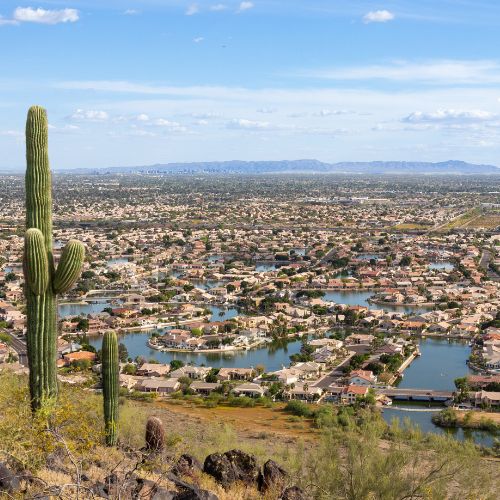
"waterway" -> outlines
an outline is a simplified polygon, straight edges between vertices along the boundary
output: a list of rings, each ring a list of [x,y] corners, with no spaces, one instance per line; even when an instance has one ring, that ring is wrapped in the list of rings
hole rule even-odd
[[[178,359],[188,363],[217,367],[254,367],[262,364],[267,372],[279,370],[290,363],[290,355],[300,352],[301,342],[297,340],[288,343],[274,344],[261,348],[247,351],[236,351],[229,353],[198,353],[160,352],[147,347],[147,340],[153,331],[123,335],[120,339],[127,347],[130,357],[142,356],[147,359],[154,359],[162,363],[168,363],[174,359]],[[454,390],[454,379],[464,376],[470,372],[466,364],[470,349],[467,343],[446,339],[424,338],[419,341],[422,355],[408,367],[399,383],[399,387],[444,390]],[[426,410],[424,403],[394,403],[392,407],[384,407],[383,418],[388,422],[396,418],[402,423],[407,420],[420,427],[422,431],[450,435],[460,440],[471,439],[478,444],[489,446],[493,445],[494,435],[488,432],[458,429],[445,429],[435,426],[431,420],[435,411],[421,411],[415,412],[401,411],[396,408],[416,408]],[[102,340],[97,337],[90,341],[96,348],[100,349]],[[226,314],[231,315],[239,314],[235,308]],[[212,312],[217,313],[215,306]]]
[[[322,298],[326,301],[331,301],[339,304],[354,305],[362,305],[374,310],[382,310],[392,312],[412,313],[416,314],[429,311],[431,308],[420,306],[398,306],[394,305],[369,303],[368,299],[373,296],[373,292],[369,291],[353,290],[342,291],[344,290],[339,290],[337,291],[326,291],[325,294]]]
[[[397,387],[406,388],[445,390],[455,390],[454,380],[470,373],[466,361],[470,353],[470,348],[466,342],[446,339],[428,338],[420,340],[419,346],[421,354],[405,371]],[[404,408],[424,410],[427,406],[423,403],[403,403],[395,402],[392,407],[385,407],[383,411],[383,417],[388,423],[393,419],[397,419],[402,423],[407,420],[416,425],[424,432],[431,432],[443,435],[448,434],[460,440],[471,439],[478,444],[489,446],[493,444],[494,437],[492,433],[467,429],[444,429],[433,424],[431,417],[437,413],[433,411],[426,411],[410,412],[398,410],[398,408]]]
[[[97,299],[93,299],[93,303],[67,303],[59,304],[59,318],[68,318],[80,316],[85,316],[89,314],[96,314],[102,312],[105,308],[110,307],[117,307],[116,305],[112,305],[108,300],[104,299],[101,300]]]
[[[442,261],[440,262],[430,262],[429,266],[429,269],[441,270],[445,271],[449,271],[453,270],[455,266],[452,262],[446,261]]]
[[[179,359],[186,363],[209,366],[218,368],[223,367],[254,367],[262,364],[268,372],[278,370],[290,364],[289,356],[300,351],[301,341],[297,340],[289,343],[270,344],[262,348],[245,351],[236,351],[224,353],[194,353],[172,352],[162,352],[149,348],[146,343],[152,332],[130,333],[121,337],[119,341],[126,345],[130,357],[142,356],[147,359],[154,359],[162,363],[168,363],[174,359]],[[92,338],[90,342],[97,350],[101,348],[102,338]]]

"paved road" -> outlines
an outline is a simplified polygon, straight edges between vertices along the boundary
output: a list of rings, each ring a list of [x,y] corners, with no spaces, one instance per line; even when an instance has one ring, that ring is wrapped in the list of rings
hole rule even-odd
[[[488,277],[493,281],[500,281],[500,278],[496,272],[489,268],[489,265],[492,259],[493,255],[491,251],[486,249],[484,249],[481,257],[479,265],[486,271]]]
[[[19,359],[20,364],[25,365],[23,366],[28,366],[27,354],[27,350],[26,343],[22,340],[18,338],[12,333],[8,332],[11,338],[11,347],[17,352]]]
[[[352,355],[345,359],[333,370],[324,376],[312,385],[315,387],[319,387],[323,389],[326,388],[335,383],[338,383],[338,379],[344,376],[344,373],[341,368],[344,364],[348,363],[352,356]]]

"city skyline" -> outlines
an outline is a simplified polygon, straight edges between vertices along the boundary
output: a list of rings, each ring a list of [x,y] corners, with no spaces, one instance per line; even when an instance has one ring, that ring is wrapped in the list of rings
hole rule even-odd
[[[28,106],[37,103],[49,108],[52,168],[106,167],[175,162],[315,158],[325,162],[386,160],[442,161],[452,159],[497,165],[500,123],[500,62],[495,51],[498,39],[494,21],[500,12],[500,6],[494,2],[424,1],[349,2],[337,1],[128,1],[98,2],[94,0],[48,1],[26,4],[6,0],[0,8],[0,44],[8,48],[3,55],[0,131],[1,169],[20,169],[24,164],[23,124]]]

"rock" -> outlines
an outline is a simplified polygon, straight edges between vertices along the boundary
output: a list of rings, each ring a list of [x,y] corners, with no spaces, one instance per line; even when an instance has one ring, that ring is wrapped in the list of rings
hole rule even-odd
[[[171,472],[167,474],[166,478],[174,484],[180,491],[174,498],[174,500],[218,500],[218,497],[210,491],[204,490],[199,489],[196,485],[191,484],[184,481]]]
[[[118,483],[119,482],[118,475],[115,473],[111,473],[111,474],[107,476],[104,480],[105,484],[108,485],[114,485]]]
[[[153,496],[157,492],[159,488],[156,482],[148,479],[138,478],[135,485],[131,484],[133,490],[133,494],[134,498],[143,499],[149,498]]]
[[[5,492],[10,494],[19,491],[20,487],[20,482],[18,478],[4,462],[0,462],[0,492]]]
[[[280,498],[280,500],[307,500],[307,498],[305,494],[302,489],[297,486],[291,486],[293,487],[286,488],[283,492]]]
[[[115,473],[113,473],[104,478],[105,485],[104,489],[106,494],[110,497],[115,498],[135,498],[142,488],[144,481],[136,475],[132,474],[124,476],[119,476]]]
[[[194,489],[192,490],[188,490],[177,494],[174,498],[174,500],[219,500],[219,497],[213,493],[207,490]]]
[[[155,493],[151,496],[151,500],[174,500],[178,497],[175,497],[179,494],[175,491],[171,491],[161,487],[158,487]]]
[[[247,484],[251,484],[255,482],[258,472],[255,457],[240,450],[231,450],[223,454],[215,453],[206,457],[204,465],[204,472],[210,475],[225,488],[238,481],[241,481]]]
[[[285,481],[288,474],[282,467],[272,460],[268,460],[264,465],[258,476],[257,482],[259,491],[264,493],[270,489],[280,493],[285,485]]]
[[[105,484],[101,482],[97,482],[90,488],[93,493],[97,498],[101,498],[108,499],[109,497],[107,489]]]
[[[179,476],[192,476],[194,473],[202,471],[202,465],[194,456],[187,454],[183,454],[178,460],[172,469],[172,473],[173,473]]]

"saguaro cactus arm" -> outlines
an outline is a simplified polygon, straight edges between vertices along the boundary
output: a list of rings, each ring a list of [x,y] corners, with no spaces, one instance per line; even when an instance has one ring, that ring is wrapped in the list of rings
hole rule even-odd
[[[117,441],[118,407],[119,389],[119,371],[118,342],[115,332],[106,332],[103,339],[101,355],[102,357],[102,373],[103,395],[106,445],[110,446],[114,446]]]
[[[47,254],[45,247],[44,237],[41,231],[35,228],[29,228],[25,234],[25,245],[23,263],[26,285],[34,295],[41,295],[46,291],[49,283],[49,266]]]
[[[79,277],[81,273],[83,263],[85,254],[85,249],[83,244],[77,240],[70,240],[66,245],[64,249],[58,266],[54,276],[53,286],[54,292],[58,294],[67,292],[74,284]]]

